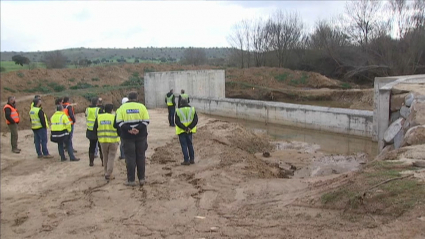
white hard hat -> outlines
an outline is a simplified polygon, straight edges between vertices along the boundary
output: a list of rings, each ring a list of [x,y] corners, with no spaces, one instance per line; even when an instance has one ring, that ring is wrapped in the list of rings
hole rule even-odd
[[[126,97],[125,96],[122,100],[122,104],[126,103],[129,99]]]

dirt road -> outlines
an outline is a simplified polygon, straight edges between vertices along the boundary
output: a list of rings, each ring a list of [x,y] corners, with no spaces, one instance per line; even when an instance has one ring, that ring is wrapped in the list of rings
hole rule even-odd
[[[103,177],[103,169],[98,158],[93,168],[88,166],[88,141],[85,137],[84,117],[79,114],[74,139],[74,145],[82,161],[61,163],[58,156],[54,159],[37,159],[33,145],[32,131],[24,130],[19,132],[19,146],[23,151],[18,155],[10,153],[9,134],[3,132],[1,143],[1,238],[62,238],[253,238],[424,238],[423,222],[409,215],[404,216],[397,221],[382,223],[380,219],[366,215],[348,216],[338,211],[311,207],[308,202],[320,200],[320,194],[323,190],[331,188],[348,178],[347,173],[313,178],[281,178],[277,167],[260,159],[257,152],[272,149],[266,137],[255,135],[239,126],[200,115],[199,133],[194,136],[196,164],[188,167],[180,166],[182,158],[179,144],[173,128],[168,127],[166,110],[150,110],[151,122],[149,128],[147,170],[147,184],[143,187],[129,188],[123,185],[126,175],[124,162],[116,160],[114,172],[116,179],[107,184]],[[287,147],[284,151],[272,154],[279,155],[282,161],[288,160],[301,166],[321,153]],[[48,142],[51,154],[58,155],[55,143]]]

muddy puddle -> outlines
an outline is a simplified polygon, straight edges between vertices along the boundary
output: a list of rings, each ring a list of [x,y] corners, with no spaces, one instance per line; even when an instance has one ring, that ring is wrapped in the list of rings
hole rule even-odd
[[[271,157],[265,160],[275,163],[288,164],[282,168],[289,168],[292,164],[296,168],[291,176],[295,178],[300,178],[322,176],[345,173],[346,172],[359,170],[367,161],[373,159],[377,154],[377,143],[368,138],[334,133],[315,130],[269,124],[268,125],[258,122],[246,121],[223,117],[214,117],[215,118],[231,122],[236,122],[257,133],[262,133],[271,136],[276,142],[276,151],[271,153]]]

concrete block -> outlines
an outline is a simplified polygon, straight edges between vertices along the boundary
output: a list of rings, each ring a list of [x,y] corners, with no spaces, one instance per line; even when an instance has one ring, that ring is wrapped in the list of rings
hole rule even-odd
[[[425,125],[420,125],[411,128],[406,132],[402,145],[402,146],[415,145],[425,144]]]
[[[404,89],[398,89],[396,85],[395,87],[393,87],[391,91],[393,95],[402,94],[409,93],[409,91]]]
[[[397,111],[401,109],[401,108],[404,104],[405,101],[405,97],[409,94],[399,94],[397,95],[392,95],[391,97],[390,104],[390,108],[391,112]]]
[[[401,147],[404,139],[404,131],[402,128],[396,135],[394,138],[394,148],[397,149]]]
[[[400,111],[394,111],[396,112],[392,112],[390,118],[390,124],[392,123],[401,117]]]
[[[421,102],[416,100],[414,100],[411,107],[411,111],[409,117],[406,119],[409,121],[410,127],[413,127],[419,125],[425,125],[425,102]]]
[[[383,138],[385,143],[390,144],[392,144],[394,141],[395,136],[397,135],[402,128],[403,120],[405,119],[400,118],[391,124],[385,132]]]
[[[403,106],[402,107],[400,110],[400,115],[405,119],[407,119],[410,114],[411,110],[409,107]]]
[[[405,98],[405,106],[410,107],[414,99],[414,95],[413,93],[409,93]]]

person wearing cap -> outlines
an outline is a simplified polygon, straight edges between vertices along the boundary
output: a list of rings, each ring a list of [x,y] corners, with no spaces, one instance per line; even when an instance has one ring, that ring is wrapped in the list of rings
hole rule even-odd
[[[188,104],[186,99],[181,99],[181,108],[177,108],[175,119],[176,130],[176,134],[178,135],[184,158],[184,161],[180,164],[186,166],[195,163],[194,148],[193,150],[192,135],[197,132],[196,126],[198,122],[198,117],[194,107],[192,107]]]
[[[53,142],[58,144],[58,151],[61,158],[61,163],[67,160],[65,156],[64,145],[69,149],[67,151],[71,162],[72,161],[79,161],[80,159],[75,157],[74,152],[70,143],[70,134],[72,131],[71,126],[71,122],[68,117],[63,110],[62,104],[56,104],[56,112],[52,115],[51,120],[51,135],[50,140]]]
[[[19,113],[16,108],[16,104],[15,97],[13,96],[9,96],[8,99],[7,103],[4,107],[3,109],[5,114],[6,123],[11,133],[11,140],[12,152],[17,154],[21,152],[21,149],[18,148],[18,125],[20,121]]]
[[[94,127],[95,121],[99,114],[103,113],[103,112],[98,106],[98,99],[99,98],[95,97],[91,99],[91,104],[90,106],[86,108],[85,114],[86,118],[86,128],[87,126],[86,134],[86,138],[90,140],[89,149],[89,166],[93,166],[94,165],[95,151],[96,145],[98,145],[98,139],[97,134],[94,130]],[[102,166],[104,165],[103,162],[103,157],[102,153],[101,148],[99,149],[100,153],[100,158],[102,162]]]
[[[166,105],[167,103],[168,111],[168,118],[170,128],[175,126],[174,122],[175,106],[175,97],[173,93],[173,89],[171,89],[166,95],[165,100]]]
[[[123,146],[123,141],[121,138],[120,145],[120,154],[119,159],[125,159],[124,151]],[[120,105],[126,104],[124,103],[128,102],[128,99],[129,98],[125,97],[122,100],[122,104]],[[118,108],[116,111],[116,114],[118,114],[119,110]]]
[[[178,104],[178,108],[181,108],[181,104],[182,106],[181,101],[182,99],[186,99],[187,100],[187,104],[191,103],[190,102],[190,100],[188,94],[186,94],[184,89],[181,89],[181,94],[179,95]]]
[[[40,98],[36,98],[33,102],[33,106],[29,112],[29,116],[31,121],[31,127],[33,131],[34,135],[34,141],[36,152],[39,158],[52,158],[53,156],[49,154],[47,146],[48,137],[47,136],[47,130],[49,127],[47,117],[43,111],[41,107],[41,103],[42,103]]]

